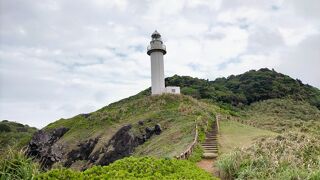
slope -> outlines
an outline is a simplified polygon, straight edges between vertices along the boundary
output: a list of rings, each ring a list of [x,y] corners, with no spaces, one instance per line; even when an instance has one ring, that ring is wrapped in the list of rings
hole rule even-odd
[[[320,110],[315,107],[304,101],[298,101],[290,99],[271,99],[263,101],[254,103],[249,106],[242,111],[244,117],[241,118],[241,122],[253,125],[260,128],[267,129],[272,131],[279,132],[293,131],[307,133],[313,135],[320,135]]]
[[[57,153],[46,155],[39,160],[46,161],[49,169],[54,164],[58,162],[67,167],[71,166],[77,169],[87,168],[94,164],[102,165],[106,165],[117,159],[134,154],[138,156],[146,155],[150,155],[158,157],[172,157],[177,155],[187,148],[189,144],[193,141],[195,125],[196,122],[202,131],[207,124],[207,121],[213,121],[215,114],[219,108],[216,106],[201,102],[188,96],[180,95],[145,96],[140,94],[106,106],[95,112],[87,114],[81,114],[69,119],[62,119],[50,124],[43,129],[45,133],[57,134],[61,135],[51,146],[62,151],[62,155],[56,157]],[[125,149],[119,149],[119,152],[115,152],[120,142],[126,144]],[[148,135],[148,132],[155,131],[156,126],[162,130],[159,134],[153,133]],[[36,158],[40,155],[35,152],[31,151]],[[30,147],[37,145],[37,141],[33,146],[31,141]],[[56,159],[52,163],[50,159]],[[42,136],[40,132],[38,139]],[[49,151],[54,152],[54,148]],[[86,151],[86,155],[81,153]],[[123,152],[129,152],[124,155]],[[124,156],[117,156],[120,154]]]
[[[237,148],[243,148],[249,146],[254,143],[257,139],[264,137],[274,136],[278,133],[275,133],[271,131],[261,129],[243,124],[230,120],[224,120],[220,121],[220,132],[219,139],[220,149],[220,153],[225,154],[223,153],[228,153]]]

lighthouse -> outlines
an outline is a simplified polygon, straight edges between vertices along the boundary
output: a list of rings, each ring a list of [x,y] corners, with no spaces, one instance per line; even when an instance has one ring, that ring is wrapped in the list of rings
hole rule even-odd
[[[165,93],[181,94],[180,93],[180,88],[171,86],[172,87],[165,87],[164,70],[164,56],[167,52],[166,47],[163,43],[160,33],[159,34],[156,30],[151,36],[152,40],[151,38],[150,44],[147,48],[147,53],[150,57],[151,61],[151,94],[154,95],[159,95]]]
[[[151,61],[151,82],[152,86],[151,87],[152,95],[161,94],[165,92],[164,68],[164,62],[163,57],[166,53],[166,48],[162,41],[161,36],[156,30],[151,36],[152,40],[151,39],[150,44],[147,49],[147,53],[150,57]]]

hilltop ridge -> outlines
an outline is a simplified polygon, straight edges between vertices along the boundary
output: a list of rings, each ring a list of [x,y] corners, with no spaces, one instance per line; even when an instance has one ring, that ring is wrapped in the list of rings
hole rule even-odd
[[[231,75],[226,78],[218,78],[213,81],[185,76],[180,76],[176,75],[166,78],[166,85],[175,86],[181,86],[181,94],[189,95],[198,99],[208,99],[214,102],[226,105],[231,105],[235,107],[241,107],[259,101],[277,98],[284,98],[288,97],[297,100],[303,100],[320,109],[320,91],[319,89],[304,83],[300,80],[291,78],[291,77],[267,68],[263,68],[258,70],[251,70],[239,75]]]

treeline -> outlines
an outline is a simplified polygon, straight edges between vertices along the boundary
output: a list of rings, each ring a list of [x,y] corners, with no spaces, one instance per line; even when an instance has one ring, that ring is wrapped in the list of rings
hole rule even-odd
[[[251,70],[245,73],[238,75],[232,75],[226,78],[218,78],[213,81],[185,76],[181,76],[175,75],[166,79],[166,86],[181,86],[181,93],[192,96],[199,99],[209,99],[215,102],[237,106],[249,105],[254,102],[268,99],[288,97],[298,100],[304,100],[320,109],[320,90],[307,84],[303,84],[299,79],[294,79],[288,76],[267,68],[263,68],[259,70]]]

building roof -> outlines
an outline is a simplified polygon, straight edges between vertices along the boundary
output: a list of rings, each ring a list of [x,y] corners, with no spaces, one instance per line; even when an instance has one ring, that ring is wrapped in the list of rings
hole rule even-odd
[[[159,32],[158,33],[156,29],[151,36],[153,38],[160,38],[161,36]]]

